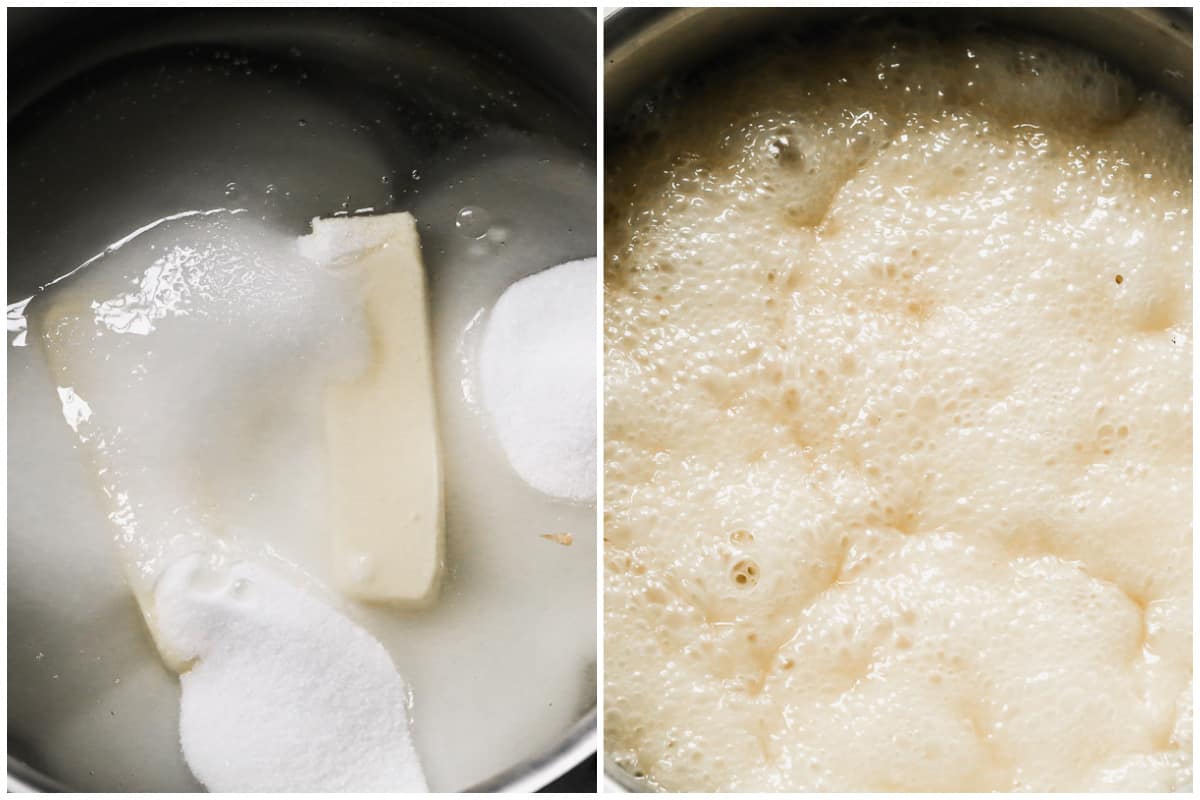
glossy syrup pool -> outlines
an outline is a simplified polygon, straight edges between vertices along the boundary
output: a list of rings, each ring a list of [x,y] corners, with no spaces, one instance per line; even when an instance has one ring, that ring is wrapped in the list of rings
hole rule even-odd
[[[376,23],[321,27],[292,25],[237,34],[247,45],[166,44],[113,58],[22,109],[10,120],[9,305],[37,296],[43,287],[142,226],[182,211],[232,208],[287,236],[301,235],[312,216],[406,210],[418,218],[430,287],[436,379],[446,472],[447,574],[438,602],[424,611],[356,608],[353,612],[388,648],[414,691],[414,734],[433,790],[463,789],[551,746],[594,703],[594,509],[551,501],[523,485],[508,466],[477,402],[474,359],[478,323],[506,286],[530,272],[594,253],[594,137],[590,113],[576,113],[505,62],[460,49],[435,35]],[[121,574],[102,505],[63,415],[39,347],[21,345],[8,347],[9,459],[9,752],[71,788],[121,791],[198,789],[177,748],[178,680],[160,662]],[[567,530],[575,534],[572,548],[546,542],[540,534]]]

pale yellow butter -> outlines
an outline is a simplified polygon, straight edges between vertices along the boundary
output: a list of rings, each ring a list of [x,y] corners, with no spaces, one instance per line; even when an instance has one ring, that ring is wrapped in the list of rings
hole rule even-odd
[[[441,460],[434,393],[426,288],[414,217],[406,213],[313,220],[313,233],[299,240],[302,254],[356,273],[364,288],[364,314],[369,332],[371,359],[366,369],[354,380],[329,386],[324,399],[330,485],[333,573],[339,591],[356,599],[380,602],[424,603],[435,595],[443,565],[443,504]]]

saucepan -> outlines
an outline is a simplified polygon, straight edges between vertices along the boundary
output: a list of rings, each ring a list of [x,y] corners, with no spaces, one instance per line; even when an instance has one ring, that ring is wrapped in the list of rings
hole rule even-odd
[[[872,9],[798,8],[729,8],[623,9],[607,15],[604,24],[604,94],[605,144],[608,149],[621,139],[622,123],[635,111],[645,114],[644,101],[673,80],[719,60],[722,55],[744,50],[765,38],[788,32],[802,39],[806,31],[837,24],[851,25],[886,14],[900,14],[915,22],[954,15],[998,27],[1047,36],[1091,50],[1144,84],[1175,97],[1190,109],[1192,93],[1192,18],[1190,10],[1119,8],[1086,8],[955,9],[886,11]],[[608,758],[605,768],[608,790],[646,791],[649,787]]]
[[[535,161],[521,187],[521,202],[548,191],[553,204],[545,217],[561,224],[558,261],[595,254],[596,11],[589,9],[44,9],[8,11],[9,246],[7,263],[9,304],[33,293],[137,226],[182,210],[237,206],[299,235],[313,216],[370,211],[404,211],[433,191],[460,191],[445,166],[462,151],[477,158],[490,129],[503,129],[512,141],[552,141],[563,167],[539,172]],[[199,789],[176,750],[174,678],[162,670],[105,538],[61,529],[79,495],[34,503],[9,484],[8,695],[9,789],[20,791],[182,791]],[[542,729],[514,720],[508,762],[462,756],[461,779],[445,777],[433,789],[537,790],[585,763],[596,750],[594,566],[589,537],[572,549],[578,588],[578,667],[568,676],[571,703],[525,697],[549,723]],[[428,220],[421,232],[426,269],[435,299],[455,241],[453,209]],[[38,470],[37,440],[18,441],[20,421],[10,413],[9,472]],[[562,643],[537,641],[529,663],[542,661]],[[39,478],[48,488],[69,482],[65,473],[49,470]],[[447,571],[453,576],[456,544],[448,533]],[[491,669],[494,649],[478,653],[479,670]],[[543,607],[559,613],[562,598],[547,597]],[[526,272],[556,263],[528,264]]]

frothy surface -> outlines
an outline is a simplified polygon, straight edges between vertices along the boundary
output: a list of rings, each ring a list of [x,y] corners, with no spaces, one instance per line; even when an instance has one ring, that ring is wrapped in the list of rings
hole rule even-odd
[[[1177,111],[1080,52],[978,34],[932,38],[894,28],[799,51],[773,51],[698,82],[634,125],[630,145],[610,169],[606,215],[606,730],[610,752],[633,771],[673,790],[1170,790],[1191,781],[1191,133]]]

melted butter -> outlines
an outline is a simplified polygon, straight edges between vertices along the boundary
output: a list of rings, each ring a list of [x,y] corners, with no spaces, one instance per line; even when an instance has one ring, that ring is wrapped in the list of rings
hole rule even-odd
[[[935,39],[892,30],[805,50],[763,53],[694,85],[657,115],[633,122],[631,144],[610,169],[606,221],[606,727],[610,749],[631,769],[672,790],[1160,790],[1186,787],[1191,771],[1191,134],[1177,111],[1082,53],[976,35]]]

